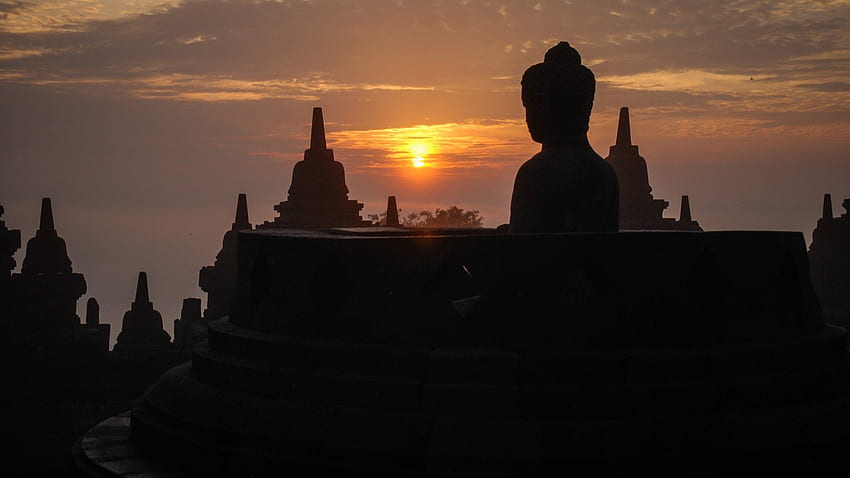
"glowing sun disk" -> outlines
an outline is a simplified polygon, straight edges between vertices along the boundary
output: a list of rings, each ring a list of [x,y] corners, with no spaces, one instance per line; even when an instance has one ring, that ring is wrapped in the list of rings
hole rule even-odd
[[[421,142],[413,142],[408,145],[410,150],[414,155],[415,157],[422,158],[426,156],[430,153],[431,149],[431,145],[427,143]]]
[[[428,142],[420,141],[412,141],[407,145],[413,156],[412,160],[412,165],[416,168],[421,168],[427,165],[424,158],[431,152],[432,147]]]

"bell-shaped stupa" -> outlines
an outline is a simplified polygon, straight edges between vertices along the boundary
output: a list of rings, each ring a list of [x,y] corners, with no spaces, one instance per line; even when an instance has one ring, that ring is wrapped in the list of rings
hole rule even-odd
[[[42,198],[39,228],[35,236],[28,241],[21,272],[12,275],[10,282],[12,312],[7,321],[14,331],[8,337],[8,347],[20,354],[56,361],[66,365],[91,360],[100,360],[108,350],[110,325],[97,322],[82,324],[76,310],[78,299],[86,293],[87,285],[83,275],[73,272],[65,241],[58,235],[54,221],[51,198]]]
[[[287,200],[273,207],[280,214],[273,222],[265,222],[260,228],[288,228],[319,229],[323,228],[368,226],[372,224],[359,216],[364,204],[348,199],[348,189],[345,182],[345,172],[342,163],[334,159],[333,149],[327,149],[322,109],[316,106],[313,112],[310,148],[305,151],[303,160],[295,164]]]
[[[59,329],[69,330],[80,325],[80,319],[76,313],[76,302],[86,291],[86,283],[83,275],[73,272],[65,241],[59,236],[54,223],[51,198],[43,198],[41,208],[39,227],[35,236],[27,242],[26,253],[20,274],[14,274],[20,304],[18,325],[19,329],[36,330]]]
[[[28,241],[26,248],[26,255],[22,265],[22,273],[26,275],[49,273],[72,273],[71,261],[67,253],[66,243],[58,234],[55,228],[53,217],[51,199],[43,197],[42,202],[39,228],[35,236]]]
[[[638,145],[632,144],[629,111],[628,107],[621,107],[619,114],[618,127],[615,144],[610,146],[609,155],[606,159],[616,171],[619,187],[619,230],[667,230],[702,231],[700,225],[691,218],[689,198],[683,195],[679,220],[663,217],[664,210],[669,206],[668,200],[654,199],[648,177],[647,161],[640,155]]]
[[[122,331],[118,336],[114,351],[119,352],[170,348],[171,336],[164,330],[161,314],[153,308],[153,305],[149,298],[147,276],[145,272],[139,272],[135,298],[130,310],[125,313],[122,324]]]

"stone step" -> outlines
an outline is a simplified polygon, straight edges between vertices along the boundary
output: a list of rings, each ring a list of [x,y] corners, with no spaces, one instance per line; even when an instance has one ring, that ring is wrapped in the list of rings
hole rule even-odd
[[[481,383],[495,385],[562,383],[610,384],[676,381],[707,381],[724,380],[730,377],[757,375],[779,370],[786,371],[833,368],[844,360],[847,350],[846,331],[842,328],[827,325],[819,333],[793,339],[712,347],[676,348],[651,348],[585,351],[565,351],[559,354],[530,352],[526,353],[487,349],[453,349],[387,344],[376,344],[265,334],[235,326],[225,318],[209,324],[209,347],[218,353],[260,362],[288,370],[402,377],[412,380],[454,383]]]
[[[768,374],[724,377],[711,380],[671,380],[611,382],[532,382],[517,379],[515,357],[486,353],[482,351],[468,351],[467,360],[458,362],[459,371],[446,372],[448,364],[439,362],[449,356],[453,361],[465,356],[460,351],[439,355],[436,367],[428,360],[428,374],[419,378],[377,373],[353,373],[344,369],[307,370],[284,367],[222,354],[201,343],[194,348],[192,371],[202,380],[219,387],[274,398],[296,401],[402,411],[465,416],[553,417],[625,417],[705,413],[718,410],[775,406],[845,393],[850,389],[850,381],[847,377],[849,365],[844,362],[806,369],[787,370]]]
[[[798,455],[798,448],[810,445],[814,436],[823,446],[850,445],[850,431],[844,425],[850,418],[850,396],[778,407],[659,417],[593,419],[585,416],[572,418],[466,417],[444,414],[415,413],[264,398],[240,391],[224,389],[199,380],[186,364],[173,369],[147,391],[143,406],[133,411],[133,442],[158,454],[170,450],[192,466],[217,466],[221,470],[237,470],[239,466],[281,466],[294,470],[308,470],[316,477],[314,466],[331,471],[346,470],[346,477],[374,471],[376,476],[458,476],[467,472],[486,477],[537,475],[566,468],[608,472],[622,465],[635,471],[644,466],[657,471],[702,472],[727,466],[738,468],[743,464],[754,469],[786,466]]]

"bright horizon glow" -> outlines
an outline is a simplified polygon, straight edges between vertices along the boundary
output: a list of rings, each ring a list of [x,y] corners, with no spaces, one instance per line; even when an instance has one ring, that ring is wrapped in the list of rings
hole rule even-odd
[[[415,168],[421,168],[426,165],[425,158],[431,152],[432,148],[431,144],[425,142],[419,141],[409,143],[409,148],[414,156],[412,160],[412,163]]]
[[[366,150],[381,151],[359,165],[347,162],[347,170],[353,173],[359,170],[392,174],[392,170],[410,169],[411,165],[418,169],[425,168],[439,174],[467,174],[489,170],[498,170],[506,167],[512,170],[517,159],[527,159],[533,155],[538,146],[529,139],[524,121],[517,119],[501,119],[495,120],[471,119],[463,122],[443,123],[392,128],[357,130],[338,130],[331,133],[334,148],[347,157],[356,152]]]

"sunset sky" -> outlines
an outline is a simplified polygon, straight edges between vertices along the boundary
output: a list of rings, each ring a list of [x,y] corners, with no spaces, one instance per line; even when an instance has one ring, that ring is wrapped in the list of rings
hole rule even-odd
[[[24,242],[35,234],[41,197],[52,197],[57,228],[66,241],[75,271],[86,275],[89,293],[101,302],[101,320],[113,323],[113,343],[133,296],[137,271],[147,270],[154,306],[163,314],[169,334],[184,297],[205,297],[197,287],[198,269],[213,262],[223,234],[231,225],[238,192],[247,192],[252,223],[274,218],[273,205],[285,199],[293,166],[307,148],[312,107],[323,106],[329,145],[346,168],[350,198],[365,203],[363,215],[382,211],[388,195],[396,195],[403,213],[452,205],[479,210],[489,228],[507,222],[513,178],[520,164],[540,149],[528,138],[518,84],[523,71],[560,40],[571,42],[597,77],[597,94],[589,133],[592,146],[604,157],[614,140],[618,108],[631,107],[633,141],[647,160],[654,197],[671,201],[666,216],[677,217],[680,195],[689,194],[694,217],[707,229],[771,229],[803,231],[808,241],[821,210],[822,193],[833,193],[835,211],[850,194],[850,0],[796,1],[737,0],[381,1],[360,0],[294,1],[28,0],[0,2],[0,197],[8,227],[21,229]]]

